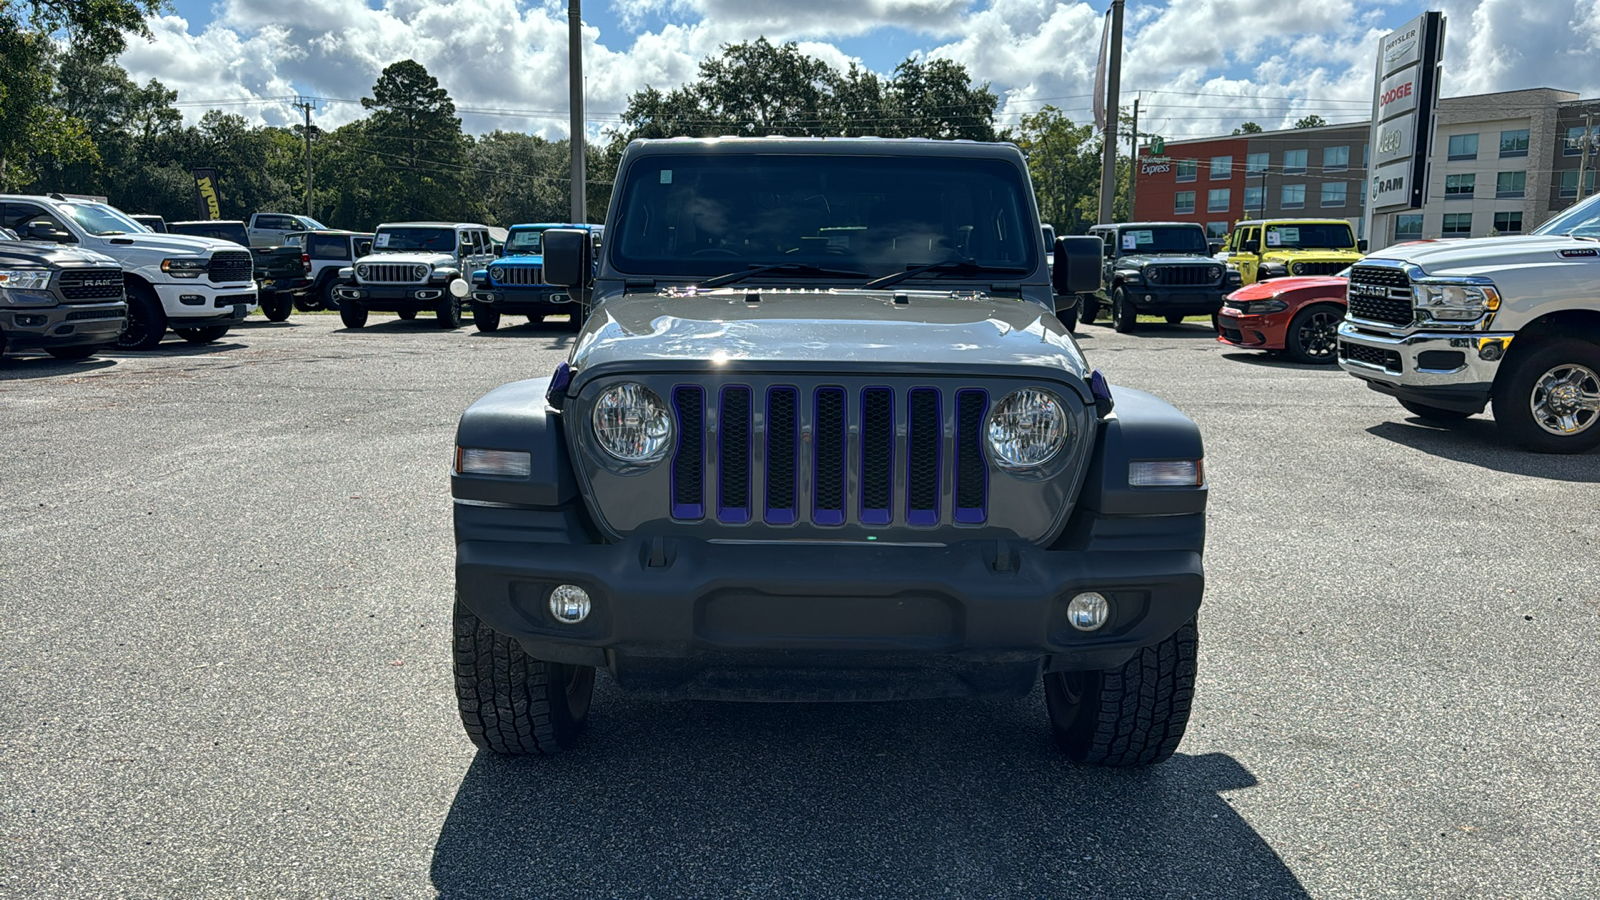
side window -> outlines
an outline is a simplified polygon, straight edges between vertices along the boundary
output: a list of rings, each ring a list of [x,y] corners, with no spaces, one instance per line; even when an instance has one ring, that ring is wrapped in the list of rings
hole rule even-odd
[[[10,203],[5,205],[2,224],[18,233],[21,237],[26,238],[29,225],[36,222],[49,223],[56,232],[71,233],[58,218],[39,206],[25,203]]]
[[[1259,241],[1259,228],[1254,226],[1244,230],[1241,240],[1241,244],[1248,242],[1255,242]],[[1256,252],[1259,252],[1259,244]]]
[[[354,254],[357,257],[363,257],[371,254],[373,241],[372,238],[357,238],[353,240]]]
[[[485,231],[476,231],[477,241],[477,253],[484,255],[488,254],[492,252],[492,241],[489,234]]]

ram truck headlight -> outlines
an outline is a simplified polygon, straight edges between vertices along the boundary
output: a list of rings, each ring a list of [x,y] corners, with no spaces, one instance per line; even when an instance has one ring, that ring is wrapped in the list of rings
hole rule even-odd
[[[208,270],[209,261],[203,258],[169,258],[163,260],[161,264],[161,270],[172,277],[188,279],[197,278]]]
[[[654,391],[642,384],[628,382],[610,386],[598,398],[592,413],[592,425],[597,442],[604,451],[620,461],[632,464],[649,464],[663,459],[669,447],[672,430],[672,421],[666,406]]]
[[[1500,304],[1500,296],[1492,285],[1484,282],[1468,281],[1453,282],[1441,280],[1430,280],[1417,283],[1413,286],[1414,306],[1420,316],[1437,321],[1450,322],[1464,322],[1477,320],[1486,313],[1497,310]]]
[[[51,275],[50,270],[18,269],[0,270],[0,305],[13,306],[52,306],[57,302],[53,295],[46,293]]]
[[[1048,391],[1035,388],[1023,388],[1013,392],[997,403],[989,415],[985,433],[991,455],[1002,468],[1016,470],[1037,468],[1055,457],[1072,437],[1073,425],[1060,398]]]

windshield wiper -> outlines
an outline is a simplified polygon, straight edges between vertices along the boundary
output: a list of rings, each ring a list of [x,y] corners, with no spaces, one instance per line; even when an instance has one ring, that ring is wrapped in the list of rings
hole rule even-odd
[[[704,289],[713,288],[730,284],[764,273],[779,271],[788,274],[810,277],[863,277],[865,272],[824,268],[802,263],[785,262],[781,263],[750,267],[745,270],[727,273],[699,282],[698,287]]]
[[[887,275],[861,285],[861,290],[874,290],[890,286],[925,273],[946,274],[974,274],[983,273],[1016,274],[1026,273],[1028,269],[1017,267],[1001,267],[980,265],[970,259],[950,260],[910,267],[903,272]]]

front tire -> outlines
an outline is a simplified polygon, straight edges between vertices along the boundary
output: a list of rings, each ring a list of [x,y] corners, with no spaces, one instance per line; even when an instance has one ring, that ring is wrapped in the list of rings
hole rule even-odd
[[[1100,306],[1099,299],[1095,295],[1080,295],[1079,312],[1079,321],[1083,324],[1092,324],[1098,318]]]
[[[1134,332],[1137,327],[1137,311],[1128,298],[1124,288],[1119,287],[1114,290],[1112,297],[1111,311],[1114,330],[1125,334]]]
[[[167,318],[152,290],[141,285],[130,285],[127,290],[128,315],[126,327],[116,340],[114,345],[123,350],[140,351],[153,350],[158,346],[167,329]]]
[[[1079,306],[1080,300],[1079,295],[1073,294],[1071,304],[1063,308],[1060,303],[1064,295],[1056,295],[1057,311],[1058,320],[1062,322],[1066,330],[1070,333],[1075,333],[1078,324]]]
[[[1502,369],[1491,396],[1495,421],[1513,442],[1531,451],[1545,453],[1583,453],[1600,445],[1600,345],[1577,339],[1559,339],[1542,343],[1526,354],[1517,354],[1504,365],[1515,366],[1509,371]]]
[[[460,298],[453,296],[447,290],[444,297],[438,302],[435,310],[438,328],[447,330],[459,328],[461,324],[462,309]]]
[[[495,753],[512,755],[551,754],[569,748],[585,727],[591,703],[595,677],[595,668],[547,662],[528,656],[516,640],[496,632],[457,600],[454,608],[453,663],[459,712],[465,730],[475,746]]]
[[[1164,761],[1175,752],[1183,736],[1189,716],[1196,678],[1198,637],[1195,620],[1190,620],[1160,644],[1140,650],[1124,665],[1115,669],[1070,673],[1049,673],[1044,676],[1046,703],[1055,740],[1068,757],[1078,762],[1109,767],[1146,766]]]
[[[360,329],[366,325],[368,318],[368,311],[351,300],[340,304],[339,311],[342,323],[349,329]]]
[[[1179,325],[1184,321],[1185,316],[1181,314],[1166,314],[1165,319],[1166,323],[1170,325]]]
[[[501,316],[499,312],[488,305],[475,302],[472,304],[474,324],[479,332],[494,332],[499,328]]]
[[[1343,311],[1331,305],[1318,305],[1308,307],[1298,312],[1291,321],[1285,337],[1285,349],[1293,360],[1300,363],[1330,365],[1337,361],[1337,330],[1343,317]]]
[[[1453,422],[1467,419],[1473,414],[1465,411],[1445,409],[1408,400],[1399,400],[1400,405],[1415,416],[1427,421],[1440,422]]]
[[[293,297],[286,293],[276,293],[261,299],[260,304],[263,313],[270,322],[282,322],[288,319],[293,309]]]
[[[178,330],[178,334],[188,343],[199,345],[214,343],[228,333],[230,325],[216,325],[206,327]]]

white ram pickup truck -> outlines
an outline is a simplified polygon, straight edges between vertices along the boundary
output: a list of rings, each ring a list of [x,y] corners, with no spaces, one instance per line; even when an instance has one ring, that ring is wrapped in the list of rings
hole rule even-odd
[[[29,240],[53,242],[103,254],[115,260],[123,271],[128,308],[128,325],[116,343],[123,350],[153,350],[169,328],[192,344],[214,343],[257,307],[258,297],[253,275],[254,263],[251,252],[232,242],[202,237],[154,233],[110,205],[59,196],[0,195],[0,223]]]
[[[1339,364],[1374,390],[1396,397],[1404,408],[1425,421],[1462,420],[1491,406],[1498,429],[1513,442],[1537,453],[1581,453],[1600,446],[1600,199],[1599,195],[1563,213],[1526,236],[1415,242],[1391,246],[1358,262],[1350,272],[1347,314],[1339,330]]]

